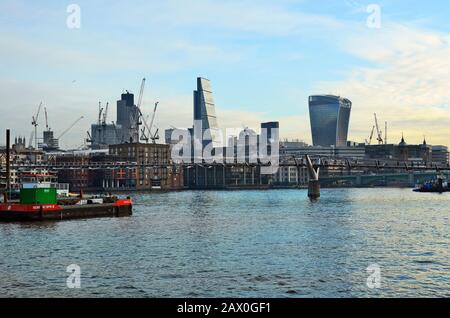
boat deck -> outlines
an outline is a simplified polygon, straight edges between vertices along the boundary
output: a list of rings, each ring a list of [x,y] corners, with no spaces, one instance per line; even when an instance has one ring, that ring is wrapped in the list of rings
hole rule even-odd
[[[63,205],[65,206],[51,204],[43,205],[24,205],[13,203],[0,203],[0,221],[13,221],[11,222],[30,221],[59,220],[81,219],[88,218],[111,217],[124,217],[132,215],[132,204],[131,200],[119,200],[114,203],[98,204],[76,205]]]

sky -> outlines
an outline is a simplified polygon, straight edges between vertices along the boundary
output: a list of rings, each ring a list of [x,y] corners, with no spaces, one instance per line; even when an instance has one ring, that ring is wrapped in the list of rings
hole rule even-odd
[[[0,140],[4,140],[5,128],[11,128],[13,137],[23,135],[28,139],[32,130],[31,119],[41,101],[47,107],[49,124],[57,136],[81,115],[85,118],[60,140],[61,146],[74,148],[82,146],[88,130],[98,117],[98,101],[111,103],[108,120],[115,121],[116,102],[126,89],[138,94],[142,77],[148,79],[143,104],[144,113],[150,114],[155,102],[160,101],[156,122],[161,131],[172,126],[183,128],[192,126],[193,92],[198,75],[210,79],[213,87],[219,125],[223,128],[259,127],[262,121],[280,121],[280,138],[299,139],[311,143],[308,107],[308,96],[316,94],[336,94],[350,99],[353,103],[349,133],[349,140],[363,142],[370,134],[376,112],[381,126],[388,122],[388,142],[399,142],[403,133],[408,144],[421,143],[426,135],[427,143],[450,145],[450,36],[450,1],[358,0],[155,0],[106,1],[0,0]],[[79,28],[74,27],[73,13],[67,10],[72,3],[80,8]],[[39,131],[45,127],[44,117],[41,113]]]

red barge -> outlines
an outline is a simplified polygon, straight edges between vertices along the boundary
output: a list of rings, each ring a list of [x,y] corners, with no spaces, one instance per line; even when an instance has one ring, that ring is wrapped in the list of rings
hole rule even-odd
[[[31,221],[62,220],[103,217],[123,217],[132,215],[132,201],[129,197],[125,199],[121,199],[112,196],[96,197],[88,197],[81,194],[74,198],[64,198],[58,197],[57,184],[50,183],[51,175],[27,174],[20,184],[20,201],[11,201],[10,158],[10,131],[6,130],[6,191],[4,195],[3,203],[0,203],[0,222],[8,221],[12,222]]]
[[[77,198],[58,198],[56,189],[40,183],[32,185],[28,184],[23,186],[20,190],[20,202],[9,201],[6,194],[4,196],[4,202],[0,204],[0,222],[5,221],[34,221],[57,220],[66,220],[84,218],[111,217],[124,217],[132,215],[132,207],[133,203],[130,198],[122,199],[113,196],[97,197],[86,197],[81,193]]]
[[[5,221],[15,222],[26,221],[66,220],[85,218],[110,217],[124,217],[132,215],[132,203],[131,199],[118,199],[112,203],[93,204],[73,205],[47,204],[31,204],[9,203],[0,203],[0,222]]]
[[[4,202],[0,204],[0,221],[34,221],[57,220],[65,220],[83,218],[106,217],[123,217],[132,215],[132,200],[129,198],[123,199],[113,196],[85,196],[82,192],[74,197],[67,196],[63,197],[59,197],[57,187],[53,183],[39,181],[39,179],[47,176],[38,175],[28,176],[33,182],[22,183],[20,190],[20,201],[10,201],[6,192],[4,195]]]

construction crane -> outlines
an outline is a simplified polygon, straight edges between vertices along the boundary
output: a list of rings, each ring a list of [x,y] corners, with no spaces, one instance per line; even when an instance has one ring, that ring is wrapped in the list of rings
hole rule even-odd
[[[144,78],[143,77],[141,84],[138,100],[135,111],[131,112],[129,117],[130,125],[129,129],[130,131],[130,142],[139,142],[139,127],[142,123],[141,119],[143,119],[141,108],[142,101],[144,92],[146,79]]]
[[[151,137],[152,143],[155,144],[157,139],[158,140],[160,139],[159,134],[159,128],[157,128],[155,132]]]
[[[375,126],[373,126],[369,139],[368,141],[366,138],[366,143],[367,145],[371,145],[372,142],[375,129]]]
[[[160,139],[159,134],[159,128],[157,128],[154,134],[149,133],[147,136],[146,130],[145,126],[141,131],[142,133],[141,140],[145,141],[148,143],[149,140],[152,140],[152,143],[154,144],[157,142],[155,141]]]
[[[384,142],[382,136],[382,131],[381,131],[378,123],[377,114],[375,113],[374,115],[376,127],[377,133],[377,140],[379,145],[382,145]]]
[[[85,117],[83,116],[82,116],[79,118],[74,122],[64,131],[63,131],[57,139],[59,140],[67,133],[80,121]]]
[[[146,78],[143,78],[141,85],[140,92],[138,100],[138,101],[137,107],[140,111],[142,102],[144,90],[145,88]]]
[[[156,102],[154,108],[151,121],[149,126],[146,126],[149,133],[149,136],[152,141],[153,145],[154,144],[157,142],[155,141],[159,139],[158,133],[159,129],[156,130],[154,134],[152,134],[152,131],[157,110],[159,103],[160,102]]]
[[[138,102],[136,106],[137,107],[136,122],[136,130],[139,134],[139,127],[142,123],[143,121],[145,125],[145,119],[143,116],[141,108],[145,87],[146,82],[146,78],[143,78],[141,84],[139,96],[138,98]],[[136,136],[137,139],[139,139],[139,136]]]
[[[387,146],[388,140],[388,123],[386,120],[385,125],[385,136],[384,141]]]
[[[103,115],[103,119],[102,124],[104,126],[106,126],[108,112],[109,106],[109,102],[107,102]]]
[[[152,124],[148,125],[146,118],[143,116],[142,109],[141,109],[144,91],[146,82],[146,78],[143,78],[141,85],[138,101],[137,105],[138,117],[137,123],[137,127],[143,123],[145,127],[141,130],[142,134],[142,135],[140,139],[147,142],[152,138],[151,132]],[[146,134],[146,130],[148,131],[149,135],[148,137]],[[156,104],[154,112],[156,112],[156,108],[157,106]]]
[[[149,140],[150,139],[148,135],[147,137],[146,128],[147,125],[146,124],[148,121],[150,116],[148,114],[146,118],[143,118],[144,126],[141,130],[141,135],[140,140],[145,141],[147,144]]]
[[[142,115],[142,117],[144,124],[144,128],[142,128],[142,133],[141,140],[143,140],[147,142],[151,139],[153,143],[156,143],[156,140],[159,139],[158,135],[158,131],[155,132],[155,134],[152,134],[153,122],[155,121],[156,111],[158,107],[159,102],[156,102],[153,111],[152,119],[150,125],[147,124],[147,121]],[[148,131],[148,136],[146,132],[146,131]],[[149,116],[147,116],[147,120],[148,119]]]
[[[34,130],[32,130],[30,136],[29,140],[29,144],[28,148],[32,148],[33,140],[35,131],[34,133]]]
[[[98,121],[98,126],[100,126],[102,122],[102,116],[103,108],[101,106],[101,102],[99,102],[99,106]]]
[[[94,142],[93,141],[92,137],[89,131],[87,131],[87,137],[86,142],[90,143]]]
[[[35,149],[38,149],[38,133],[37,135],[38,120],[39,116],[42,106],[43,103],[41,102],[39,105],[38,109],[35,115],[33,116],[32,117],[32,124],[34,127],[35,147]]]
[[[141,140],[143,140],[147,142],[152,139],[152,143],[155,144],[157,139],[158,141],[159,139],[159,134],[158,136],[159,129],[156,130],[154,134],[152,134],[152,130],[154,125],[154,121],[156,116],[157,109],[160,102],[156,102],[153,111],[151,121],[149,126],[147,122],[149,116],[147,116],[147,120],[142,116],[143,121],[144,123],[144,127],[141,131],[142,133]],[[148,131],[148,136],[146,132],[146,131]]]
[[[46,131],[50,131],[50,129],[48,123],[48,116],[46,107],[44,107],[45,120],[46,124]]]

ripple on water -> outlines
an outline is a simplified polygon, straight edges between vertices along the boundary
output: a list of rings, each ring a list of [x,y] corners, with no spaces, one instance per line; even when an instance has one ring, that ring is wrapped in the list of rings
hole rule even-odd
[[[450,261],[449,248],[450,244],[448,206],[449,196],[418,195],[409,190],[395,189],[325,189],[321,200],[311,204],[303,190],[163,193],[133,195],[136,204],[133,218],[101,219],[39,224],[0,224],[0,241],[4,243],[0,251],[0,297],[47,297],[119,297],[372,297],[431,297],[450,297]],[[76,292],[66,288],[66,266],[77,263],[82,268],[82,288]],[[371,264],[378,264],[381,270],[382,288],[378,290],[367,289],[366,282],[369,274],[366,270]]]

